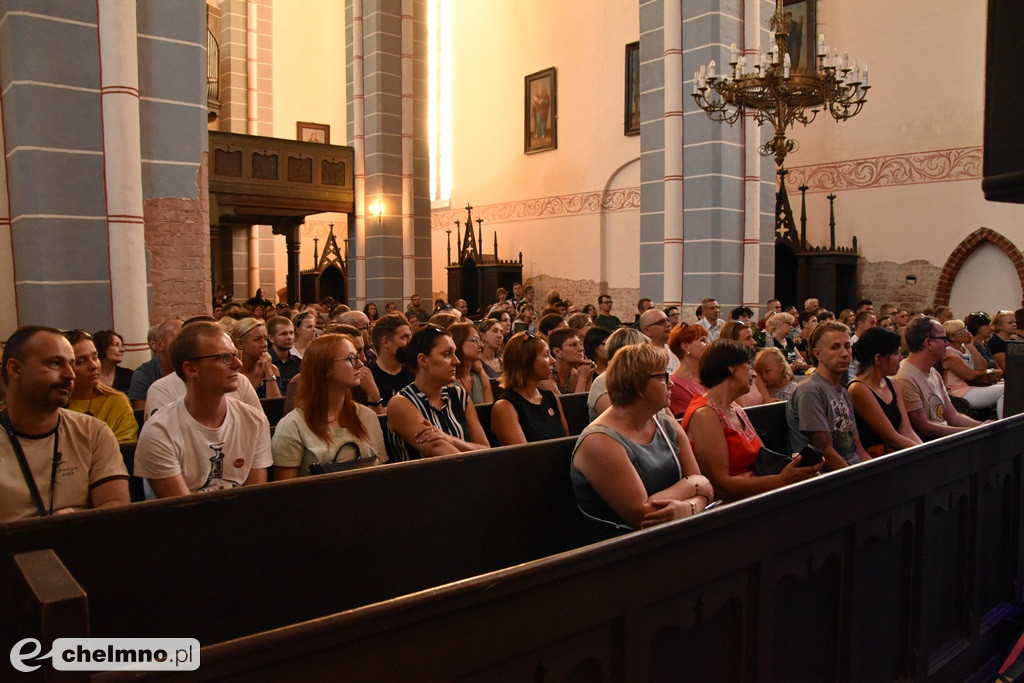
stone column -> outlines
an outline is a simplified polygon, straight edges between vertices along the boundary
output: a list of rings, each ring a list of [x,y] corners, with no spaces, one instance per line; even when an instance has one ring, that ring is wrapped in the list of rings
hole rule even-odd
[[[380,200],[384,207],[382,220],[364,220],[365,236],[360,244],[358,214],[352,252],[366,258],[359,266],[365,267],[365,299],[358,299],[360,272],[356,276],[357,301],[381,302],[386,299],[403,299],[406,293],[416,292],[427,298],[431,296],[429,172],[427,141],[427,62],[425,49],[419,47],[412,52],[410,107],[403,108],[402,73],[403,31],[410,31],[413,46],[426,46],[426,0],[411,0],[411,13],[403,10],[403,0],[381,0],[371,3],[363,2],[362,22],[355,22],[355,1],[348,0],[346,8],[347,34],[350,38],[362,26],[361,51],[350,45],[348,55],[361,54],[364,150],[364,193],[366,207]],[[403,176],[401,165],[396,168],[393,160],[402,158],[403,149],[403,127],[410,116],[412,120],[411,132],[412,154],[410,224],[406,223],[408,240],[403,240]],[[350,77],[348,97],[354,115],[356,93]],[[348,139],[354,141],[357,128],[349,118]],[[360,65],[349,56],[353,79]],[[407,261],[412,265],[408,271],[403,265]]]
[[[132,366],[149,359],[149,348],[138,348],[138,342],[145,341],[149,325],[142,187],[136,13],[134,0],[99,0],[97,4],[100,59],[102,123],[108,252],[110,256],[110,292],[113,328],[131,342],[126,349],[125,365]]]

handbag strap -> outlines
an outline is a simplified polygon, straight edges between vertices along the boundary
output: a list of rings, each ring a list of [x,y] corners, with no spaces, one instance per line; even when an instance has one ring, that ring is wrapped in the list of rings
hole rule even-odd
[[[337,463],[337,458],[345,447],[350,445],[354,447],[356,451],[356,458],[353,460],[357,461],[361,459],[362,457],[361,451],[358,444],[353,441],[349,441],[342,444],[338,448],[331,462],[333,463]]]
[[[38,516],[43,517],[52,515],[53,505],[53,493],[57,468],[60,458],[58,447],[60,420],[59,414],[56,428],[54,432],[54,446],[51,473],[50,505],[49,510],[44,506],[41,495],[31,471],[7,410],[4,410],[0,415],[0,422],[8,436],[30,493],[37,510]]]

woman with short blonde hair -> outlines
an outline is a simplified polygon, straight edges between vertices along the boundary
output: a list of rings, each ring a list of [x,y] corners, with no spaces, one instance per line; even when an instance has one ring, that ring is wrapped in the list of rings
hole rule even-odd
[[[573,454],[570,474],[578,506],[589,523],[583,540],[591,542],[697,514],[714,498],[714,491],[707,478],[701,475],[687,438],[675,419],[664,413],[669,404],[667,353],[645,344],[621,347],[612,357],[606,374],[611,406],[586,428],[577,441]]]
[[[245,375],[255,388],[257,397],[262,398],[277,398],[283,395],[279,382],[280,371],[272,362],[268,349],[268,336],[264,321],[254,318],[245,318],[235,324],[231,337],[240,354],[242,365],[240,372]]]

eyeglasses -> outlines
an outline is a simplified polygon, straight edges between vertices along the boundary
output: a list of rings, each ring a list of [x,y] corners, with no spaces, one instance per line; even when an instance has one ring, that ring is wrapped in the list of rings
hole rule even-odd
[[[480,345],[483,343],[481,338],[479,337],[470,337],[464,341]]]
[[[357,368],[363,365],[363,363],[357,354],[353,354],[348,356],[336,359],[335,358],[335,362],[346,361],[350,363],[352,367]]]
[[[666,385],[668,385],[670,380],[670,373],[666,371],[661,373],[654,373],[649,375],[650,378],[659,380]]]
[[[362,331],[367,331],[370,329],[370,325],[366,323],[366,325],[356,327],[357,330]]]
[[[927,337],[930,339],[934,339],[941,340],[948,344],[952,342],[949,336],[943,335],[941,336],[931,336]]]
[[[217,359],[227,366],[229,366],[240,357],[237,351],[233,353],[229,353],[213,354],[189,358],[188,361],[197,361],[205,359]]]
[[[667,318],[663,319],[651,323],[645,326],[645,328],[659,325],[662,326],[671,326],[671,324]]]

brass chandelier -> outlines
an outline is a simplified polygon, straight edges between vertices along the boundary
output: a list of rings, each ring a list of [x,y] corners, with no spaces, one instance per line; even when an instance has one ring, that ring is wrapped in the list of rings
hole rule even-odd
[[[792,68],[788,45],[793,13],[783,10],[783,0],[777,0],[776,8],[770,20],[770,51],[748,61],[746,55],[740,55],[734,43],[731,47],[731,57],[727,74],[717,74],[715,62],[711,61],[694,74],[692,97],[712,120],[732,124],[749,112],[759,126],[769,122],[775,131],[774,136],[758,148],[762,156],[774,156],[778,169],[782,168],[786,155],[798,148],[796,140],[786,137],[786,130],[798,122],[807,126],[823,107],[839,122],[848,119],[861,112],[869,88],[867,63],[862,66],[856,61],[851,69],[848,53],[841,56],[837,48],[831,56],[823,34],[818,36],[813,67],[805,70]]]

